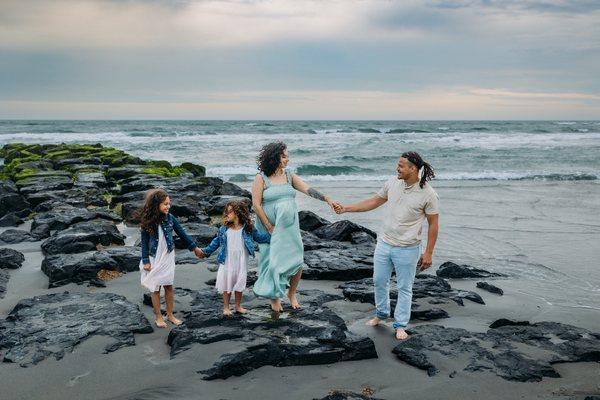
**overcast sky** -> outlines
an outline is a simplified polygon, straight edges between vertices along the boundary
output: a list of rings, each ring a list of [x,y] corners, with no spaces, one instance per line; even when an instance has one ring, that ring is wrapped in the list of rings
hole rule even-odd
[[[185,119],[600,119],[600,0],[570,1],[490,1],[292,0],[268,1],[237,0],[223,1],[196,0],[0,0],[0,118]]]

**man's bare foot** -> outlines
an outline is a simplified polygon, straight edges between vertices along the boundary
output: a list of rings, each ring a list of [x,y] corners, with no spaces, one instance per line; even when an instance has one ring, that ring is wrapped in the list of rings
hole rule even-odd
[[[240,314],[244,314],[248,312],[248,310],[243,307],[240,306],[235,308],[235,312]]]
[[[408,338],[408,335],[404,329],[398,328],[400,329],[396,329],[396,339],[400,340],[404,340]]]
[[[282,312],[283,310],[280,299],[271,299],[271,309],[275,312]]]
[[[372,319],[368,320],[365,324],[365,325],[375,327],[373,326],[377,326],[381,321],[378,317],[373,317]]]
[[[297,300],[295,293],[294,294],[290,294],[289,290],[287,295],[293,309],[298,309],[301,307],[298,301]]]
[[[172,323],[177,326],[181,325],[182,323],[182,321],[178,319],[173,315],[168,315],[167,317],[168,321]]]
[[[225,317],[229,317],[231,316],[231,312],[229,308],[228,307],[223,309],[223,314]]]
[[[166,323],[162,317],[162,316],[155,320],[155,323],[158,328],[167,328],[167,324]]]

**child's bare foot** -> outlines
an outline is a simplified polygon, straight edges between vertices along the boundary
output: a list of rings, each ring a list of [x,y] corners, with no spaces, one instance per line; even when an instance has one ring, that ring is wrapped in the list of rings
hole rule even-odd
[[[380,322],[381,320],[377,317],[373,317],[372,319],[368,320],[365,324],[365,325],[375,327],[373,326],[377,326]]]
[[[229,317],[231,316],[231,312],[229,308],[224,308],[223,310],[223,314],[225,317]]]
[[[273,311],[278,312],[282,312],[283,310],[280,299],[272,299],[271,302],[271,307]]]
[[[167,328],[167,325],[162,316],[157,318],[156,317],[155,323],[158,328]]]
[[[235,312],[240,314],[244,314],[248,312],[248,310],[243,307],[240,306],[235,308]]]
[[[182,321],[178,319],[173,315],[168,315],[167,317],[168,321],[172,323],[177,326],[181,325],[182,323]]]
[[[298,309],[301,307],[296,297],[295,292],[294,294],[290,294],[289,290],[287,295],[290,301],[291,305],[293,309]]]
[[[408,336],[407,332],[403,329],[400,328],[396,330],[396,335],[395,335],[397,340],[404,340],[408,338]]]

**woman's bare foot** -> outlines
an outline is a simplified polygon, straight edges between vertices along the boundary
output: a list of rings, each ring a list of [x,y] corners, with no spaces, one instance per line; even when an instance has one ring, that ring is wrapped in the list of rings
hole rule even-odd
[[[283,310],[280,299],[271,299],[271,309],[275,312],[282,312]]]
[[[167,317],[168,321],[172,323],[177,326],[181,325],[182,323],[182,321],[178,319],[173,315],[168,315]]]
[[[297,300],[295,293],[291,294],[288,290],[288,294],[287,295],[290,301],[291,305],[293,309],[298,309],[301,307],[298,301]]]
[[[408,338],[408,336],[407,332],[403,329],[400,328],[396,330],[396,335],[395,335],[397,340],[404,340]]]
[[[365,324],[365,325],[375,327],[373,326],[377,326],[381,321],[378,317],[373,317],[372,319],[368,320]]]
[[[231,312],[229,307],[223,309],[223,314],[225,317],[229,317],[231,316]]]
[[[244,314],[248,312],[248,310],[243,307],[240,306],[235,308],[235,312],[240,314]]]
[[[158,328],[167,328],[167,325],[162,316],[157,318],[156,317],[155,323]]]

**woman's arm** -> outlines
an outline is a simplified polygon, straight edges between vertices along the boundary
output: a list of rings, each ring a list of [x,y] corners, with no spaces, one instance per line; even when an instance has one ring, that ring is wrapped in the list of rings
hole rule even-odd
[[[261,175],[257,174],[254,180],[252,187],[252,205],[255,212],[257,216],[260,220],[269,233],[272,233],[274,228],[272,224],[268,219],[262,207],[262,198],[264,187],[264,181]]]
[[[328,196],[323,194],[317,190],[311,187],[296,174],[292,172],[292,186],[297,190],[305,194],[318,200],[326,202],[333,207],[333,200]]]

